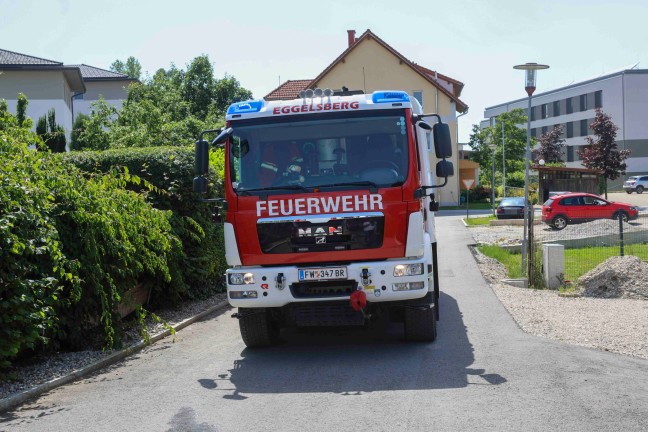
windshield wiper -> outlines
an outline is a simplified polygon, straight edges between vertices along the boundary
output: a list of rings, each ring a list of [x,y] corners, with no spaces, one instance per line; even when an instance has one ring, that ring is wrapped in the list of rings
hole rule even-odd
[[[337,187],[342,186],[369,186],[372,193],[376,193],[379,187],[375,182],[366,180],[362,181],[344,182],[331,184],[321,185],[317,188]]]
[[[304,192],[310,192],[307,188],[301,185],[295,184],[290,185],[272,186],[268,187],[238,190],[236,192],[242,195],[251,195],[251,192],[258,192],[261,199],[265,200],[268,195],[267,191],[284,190],[298,190]]]

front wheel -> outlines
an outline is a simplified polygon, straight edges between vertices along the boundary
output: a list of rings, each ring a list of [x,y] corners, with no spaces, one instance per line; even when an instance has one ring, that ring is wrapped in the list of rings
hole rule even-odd
[[[636,191],[637,194],[642,194],[644,190],[644,187],[640,185],[641,186],[637,186]]]
[[[247,347],[252,348],[276,345],[279,341],[279,336],[280,332],[278,323],[272,317],[268,309],[260,308],[239,308],[239,327],[243,341]]]
[[[613,219],[617,220],[621,219],[622,221],[627,223],[629,220],[629,214],[623,211],[618,211],[613,217]]]
[[[423,308],[409,308],[405,309],[405,318],[404,322],[405,330],[405,338],[410,341],[427,342],[433,342],[436,338],[437,333],[436,324],[436,307],[427,307]]]
[[[626,190],[627,195],[628,194],[631,194],[632,192],[632,190]]]
[[[553,227],[557,230],[561,230],[565,228],[566,227],[568,222],[565,216],[558,216],[553,219],[553,224],[552,222]]]

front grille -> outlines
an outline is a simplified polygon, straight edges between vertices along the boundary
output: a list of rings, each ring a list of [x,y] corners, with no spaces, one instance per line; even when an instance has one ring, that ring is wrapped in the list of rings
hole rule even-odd
[[[291,310],[293,322],[298,326],[306,327],[315,326],[333,326],[360,325],[364,325],[364,317],[360,312],[356,311],[347,303],[341,303],[339,304],[320,305],[318,304],[306,304],[294,305]]]
[[[290,285],[290,290],[294,298],[331,298],[348,296],[357,289],[357,281],[353,280],[345,280],[341,281],[307,282],[296,282]]]
[[[305,253],[314,252],[340,251],[379,248],[383,245],[384,227],[384,215],[373,213],[345,217],[340,216],[321,223],[315,216],[310,219],[306,216],[302,219],[278,220],[273,219],[261,220],[257,223],[257,230],[260,247],[265,254]]]

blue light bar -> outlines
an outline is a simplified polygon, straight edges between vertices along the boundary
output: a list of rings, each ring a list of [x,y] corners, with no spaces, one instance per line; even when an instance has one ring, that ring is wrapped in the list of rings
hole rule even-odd
[[[255,101],[248,101],[231,104],[229,108],[228,107],[227,115],[236,114],[248,113],[252,113],[259,112],[263,105],[263,100],[257,100]]]
[[[398,91],[377,91],[372,94],[372,99],[373,103],[381,103],[404,102],[410,102],[410,97],[406,92]]]

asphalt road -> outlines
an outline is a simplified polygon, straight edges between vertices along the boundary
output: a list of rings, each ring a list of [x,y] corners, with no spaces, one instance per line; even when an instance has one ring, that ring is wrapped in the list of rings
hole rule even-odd
[[[15,431],[425,431],[511,430],[541,431],[647,430],[648,418],[648,361],[574,346],[530,336],[519,329],[482,278],[467,245],[473,240],[457,217],[438,218],[442,291],[439,337],[434,344],[403,343],[397,325],[383,331],[325,330],[285,334],[286,343],[271,349],[251,351],[243,347],[236,322],[228,310],[181,331],[174,342],[168,339],[94,376],[60,388],[10,413],[0,414],[0,430]]]

